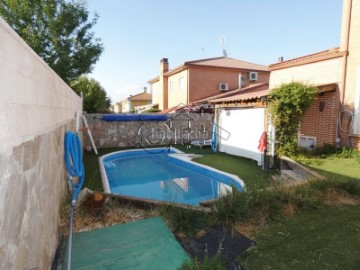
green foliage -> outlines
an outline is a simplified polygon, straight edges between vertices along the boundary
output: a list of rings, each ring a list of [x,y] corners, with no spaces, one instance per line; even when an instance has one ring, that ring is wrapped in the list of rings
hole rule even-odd
[[[272,122],[276,129],[276,137],[279,142],[279,153],[283,153],[285,154],[297,152],[297,136],[298,128],[302,118],[303,114],[315,99],[315,95],[317,91],[316,87],[308,86],[298,82],[293,82],[288,84],[282,84],[280,87],[272,89],[269,95],[269,111],[272,118]]]
[[[182,233],[188,236],[192,236],[196,234],[200,230],[208,227],[213,224],[211,216],[201,212],[192,210],[191,208],[185,208],[174,206],[163,206],[159,208],[159,209],[162,216],[167,222],[174,232],[178,233]]]
[[[351,195],[355,197],[360,197],[360,182],[358,179],[342,180],[336,179],[338,180],[331,179],[326,180],[311,181],[308,183],[309,189],[310,189],[315,192],[318,191],[324,192],[332,190],[336,190],[337,192]]]
[[[259,215],[269,221],[282,219],[283,215],[283,211],[284,207],[291,205],[293,209],[298,209],[307,210],[319,208],[324,204],[324,200],[329,191],[335,190],[341,194],[347,194],[356,197],[360,196],[360,182],[357,180],[317,180],[309,181],[303,184],[288,188],[281,186],[276,186],[270,189],[262,190],[256,190],[241,192],[234,189],[232,193],[219,199],[216,204],[214,213],[216,220],[230,228],[238,222],[247,222],[252,220]]]
[[[331,159],[336,158],[341,159],[348,158],[352,158],[360,163],[360,152],[353,148],[344,147],[339,149],[332,145],[325,144],[325,145],[321,147],[317,147],[317,148],[311,151],[304,149],[299,150],[298,153],[292,155],[292,159],[293,158],[304,164],[309,165],[320,165],[324,162],[320,159]]]
[[[340,151],[336,152],[333,156],[339,158],[353,158],[357,161],[360,162],[360,152],[353,148],[349,148],[343,147]]]
[[[105,113],[109,112],[111,104],[111,99],[107,97],[106,92],[100,84],[100,83],[93,79],[84,76],[80,76],[77,80],[71,82],[71,86],[78,94],[83,93],[83,109],[88,113]]]
[[[73,80],[81,75],[89,73],[93,68],[103,50],[103,46],[91,30],[96,23],[97,19],[97,15],[89,22],[89,14],[84,1],[76,0],[72,1],[60,0],[0,0],[0,14],[7,22],[29,45],[65,82],[69,83]]]
[[[235,188],[233,188],[231,193],[219,199],[216,204],[215,213],[217,220],[222,223],[228,227],[232,227],[236,222],[240,220],[244,220],[248,219],[251,214],[250,201],[252,196],[250,192],[243,192],[239,191]]]
[[[153,109],[150,109],[144,112],[147,113],[157,113],[162,111],[163,110],[157,109],[151,108]]]
[[[201,262],[196,259],[192,260],[191,262],[187,262],[183,263],[180,269],[183,270],[225,270],[226,268],[225,262],[221,259],[220,253],[219,252],[216,256],[212,257],[205,257],[203,261]]]

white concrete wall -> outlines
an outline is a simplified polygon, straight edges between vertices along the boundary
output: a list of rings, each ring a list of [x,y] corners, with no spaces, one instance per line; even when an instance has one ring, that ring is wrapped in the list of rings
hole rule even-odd
[[[336,83],[341,81],[341,65],[342,58],[337,58],[324,61],[318,62],[292,67],[271,71],[269,87],[271,89],[276,87],[284,83],[289,83],[294,81],[301,82],[306,84],[319,85],[332,83]]]
[[[66,188],[64,160],[64,135],[67,130],[75,128],[75,113],[80,115],[82,111],[82,101],[48,66],[41,58],[37,56],[25,42],[0,18],[0,171],[0,269],[49,269],[58,243],[59,231],[58,232],[60,200]]]
[[[261,164],[261,154],[257,147],[258,147],[260,138],[265,130],[265,108],[242,108],[244,109],[228,110],[224,109],[220,111],[219,120],[219,151],[238,156],[249,158],[257,161],[260,166]]]
[[[43,133],[60,125],[73,118],[76,111],[81,113],[82,107],[80,100],[76,93],[61,80],[54,71],[50,69],[46,63],[34,52],[30,48],[0,17],[0,26],[1,28],[0,41],[0,119],[2,124],[0,130],[0,147],[2,148],[11,146],[19,143],[29,137]]]

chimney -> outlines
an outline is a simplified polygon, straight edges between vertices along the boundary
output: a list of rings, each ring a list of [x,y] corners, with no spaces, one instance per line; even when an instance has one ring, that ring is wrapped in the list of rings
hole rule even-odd
[[[169,66],[168,59],[166,58],[162,58],[160,61],[160,74],[162,75],[168,71],[169,71]]]
[[[162,98],[162,105],[159,107],[163,110],[168,109],[168,79],[166,75],[165,77],[165,73],[169,71],[169,66],[168,59],[166,58],[164,58],[160,60],[160,67],[159,86],[160,90],[162,93],[161,92]]]
[[[147,93],[147,87],[144,87],[144,93]]]
[[[280,63],[284,61],[284,57],[283,56],[279,56],[281,57],[278,57],[278,62]]]

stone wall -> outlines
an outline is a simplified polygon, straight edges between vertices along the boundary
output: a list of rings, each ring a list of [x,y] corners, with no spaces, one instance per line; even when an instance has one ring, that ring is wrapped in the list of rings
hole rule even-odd
[[[114,122],[108,122],[101,119],[102,115],[98,114],[89,114],[85,115],[97,148],[118,147],[122,148],[137,147],[162,146],[180,144],[187,144],[194,140],[204,140],[211,139],[213,115],[212,114],[181,113],[177,114],[169,114],[169,120],[162,122],[128,121]],[[84,134],[84,145],[90,145],[90,141],[88,136]]]
[[[75,115],[81,116],[82,106],[82,101],[30,48],[0,17],[0,121],[1,125],[0,136],[0,269],[50,269],[59,239],[59,230],[60,202],[66,190],[66,172],[64,162],[64,135],[67,130],[75,130]]]

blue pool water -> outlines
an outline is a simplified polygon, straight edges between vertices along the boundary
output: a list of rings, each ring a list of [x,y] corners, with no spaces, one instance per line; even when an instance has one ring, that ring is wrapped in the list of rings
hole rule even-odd
[[[180,151],[161,148],[157,148],[150,150],[132,150],[113,153],[100,158],[100,162],[102,169],[102,174],[105,191],[111,193],[134,197],[142,199],[171,202],[199,206],[200,202],[215,199],[226,194],[231,191],[231,185],[240,190],[243,188],[243,182],[236,176],[224,173],[206,166],[200,165],[189,160],[183,159],[184,155]]]

